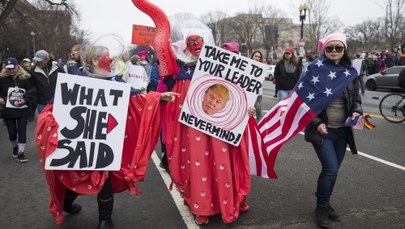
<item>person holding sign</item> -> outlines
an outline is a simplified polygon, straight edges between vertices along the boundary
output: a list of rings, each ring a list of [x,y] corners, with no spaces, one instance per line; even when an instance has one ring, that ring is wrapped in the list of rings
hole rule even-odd
[[[17,59],[13,57],[6,58],[6,60],[4,69],[0,72],[0,109],[2,109],[2,115],[7,127],[9,138],[13,146],[12,157],[17,159],[19,162],[24,163],[28,161],[25,156],[26,137],[27,119],[31,115],[31,110],[27,105],[32,98],[33,92],[30,81],[30,74],[24,70],[21,66],[18,65]]]
[[[130,84],[132,87],[139,90],[144,94],[146,93],[146,90],[149,83],[149,79],[147,74],[146,71],[142,65],[141,67],[141,61],[139,56],[137,55],[133,55],[130,59],[130,63],[128,66],[128,71],[123,76],[123,80]]]
[[[86,143],[103,144],[98,141],[94,141],[94,138],[100,139],[107,138],[110,130],[119,124],[112,119],[108,118],[108,122],[99,116],[96,125],[83,124],[79,129],[80,122],[76,122],[78,126],[68,133],[81,132],[88,138],[80,142],[83,146],[70,147],[69,143],[73,144],[78,137],[67,139],[65,134],[58,135],[58,125],[52,113],[60,113],[54,109],[54,104],[49,104],[39,116],[36,133],[37,149],[43,166],[51,197],[50,211],[56,218],[56,222],[59,226],[64,219],[63,212],[70,214],[76,214],[81,211],[81,206],[74,202],[78,194],[97,194],[99,218],[98,228],[114,228],[111,216],[113,211],[114,193],[129,190],[131,194],[141,195],[141,191],[137,189],[136,183],[144,179],[150,157],[160,133],[161,110],[160,100],[172,102],[177,94],[172,92],[162,93],[153,92],[142,96],[139,90],[131,90],[131,95],[129,99],[129,107],[122,107],[122,109],[129,109],[125,125],[125,139],[123,140],[122,155],[119,171],[90,170],[86,169],[68,170],[45,170],[47,159],[62,145],[63,149],[69,147],[69,154],[66,158],[72,153],[82,154],[89,150],[89,159],[80,160],[91,164],[90,158],[96,153],[94,147],[85,147]],[[120,77],[112,74],[110,51],[105,45],[93,45],[86,49],[83,61],[84,67],[82,75],[101,80],[107,80],[124,82]],[[98,90],[95,101],[91,97],[93,89],[90,88],[86,93],[80,93],[78,101],[92,101],[104,107],[109,106],[108,101],[116,103],[120,97],[119,91],[115,90],[115,94],[111,94],[112,90]],[[89,117],[85,119],[77,118],[85,122],[91,122],[91,112],[96,113],[95,109],[84,113]],[[91,109],[78,104],[74,108]],[[64,93],[74,93],[73,90],[66,89]],[[80,81],[79,77],[70,77],[70,79]],[[66,139],[62,144],[58,140],[63,137]],[[57,83],[57,89],[63,87]],[[79,90],[87,90],[86,86]],[[105,129],[106,133],[98,130]],[[73,95],[69,99],[78,97]],[[93,130],[100,133],[93,134]],[[56,103],[57,93],[54,98]],[[60,75],[60,79],[65,78]],[[110,93],[103,92],[110,91]]]
[[[184,124],[179,118],[186,118],[187,122],[199,124],[201,128],[214,126],[211,130],[222,124],[203,121],[208,119],[213,120],[223,118],[222,110],[227,107],[226,103],[235,103],[235,98],[243,93],[237,86],[215,75],[203,74],[195,67],[202,62],[200,54],[203,49],[204,39],[198,34],[189,34],[186,38],[186,48],[178,51],[177,56],[180,69],[175,78],[175,83],[172,91],[181,94],[180,98],[173,103],[167,103],[167,110],[165,138],[167,156],[169,163],[170,175],[184,199],[184,203],[188,205],[195,218],[196,224],[208,224],[209,216],[221,214],[223,222],[228,223],[234,222],[239,217],[239,213],[250,210],[246,200],[250,190],[250,179],[247,136],[243,130],[241,136],[240,144],[236,146],[189,126]],[[187,114],[181,111],[188,104],[187,96],[193,86],[191,81],[196,78],[195,72],[201,73],[197,79],[201,79],[201,83],[194,84],[201,90],[196,89],[191,91],[195,98],[188,108],[193,111],[199,112],[199,105],[203,106],[201,116],[196,116]],[[214,55],[220,57],[231,55],[222,49],[218,48],[222,55]],[[240,56],[233,57],[237,63],[241,63]],[[241,111],[243,118],[247,115],[247,111]],[[209,100],[214,101],[215,105],[208,105]],[[254,113],[254,108],[250,108],[249,113]],[[231,102],[229,98],[232,94],[234,98]],[[235,114],[238,107],[234,107]],[[232,50],[235,54],[237,50]]]

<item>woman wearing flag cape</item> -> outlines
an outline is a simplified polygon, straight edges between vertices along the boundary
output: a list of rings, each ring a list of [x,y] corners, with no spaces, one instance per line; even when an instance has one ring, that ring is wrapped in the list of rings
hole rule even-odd
[[[318,185],[316,193],[317,200],[316,215],[317,224],[322,227],[329,227],[329,220],[339,221],[340,217],[330,205],[330,199],[340,166],[343,160],[347,144],[353,154],[357,153],[352,130],[350,126],[345,126],[346,117],[353,119],[362,113],[361,98],[359,91],[359,83],[357,79],[357,71],[353,67],[347,49],[346,37],[342,34],[336,33],[327,36],[319,41],[318,50],[322,55],[310,63],[290,95],[275,105],[262,119],[258,124],[258,132],[250,131],[251,142],[261,144],[261,148],[256,146],[260,153],[259,157],[255,155],[256,163],[251,163],[251,173],[266,178],[276,178],[274,167],[277,155],[282,146],[305,127],[305,140],[312,143],[322,165],[322,170],[318,180]]]
[[[322,165],[322,169],[318,179],[317,189],[315,194],[317,199],[315,214],[317,224],[322,227],[330,227],[330,220],[339,222],[340,218],[330,204],[330,198],[332,194],[339,170],[344,158],[347,144],[353,154],[357,154],[352,128],[345,125],[345,121],[349,116],[353,119],[362,113],[361,98],[359,91],[359,83],[355,76],[357,75],[351,63],[347,50],[347,45],[345,35],[335,33],[327,36],[319,41],[318,47],[318,51],[322,53],[322,56],[309,65],[307,71],[303,74],[309,83],[300,82],[297,87],[298,91],[302,85],[305,90],[305,95],[311,104],[311,94],[321,93],[324,99],[313,103],[311,109],[315,110],[317,115],[309,124],[305,130],[305,139],[313,144],[316,153]],[[322,101],[325,105],[318,103]],[[315,101],[319,99],[313,99]]]

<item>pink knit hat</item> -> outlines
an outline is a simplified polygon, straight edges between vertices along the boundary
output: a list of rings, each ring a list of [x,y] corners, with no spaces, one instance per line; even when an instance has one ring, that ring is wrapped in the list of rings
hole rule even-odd
[[[229,51],[239,54],[239,43],[235,42],[226,42],[228,43],[224,43],[222,44],[222,48],[223,48]]]
[[[147,57],[149,53],[147,50],[143,50],[141,51],[140,51],[136,54],[140,57],[144,56]]]
[[[338,33],[333,33],[331,34],[330,34],[325,37],[320,39],[318,43],[318,51],[319,53],[323,52],[324,49],[327,44],[332,41],[339,41],[343,43],[345,47],[346,50],[347,48],[346,36],[344,34]]]

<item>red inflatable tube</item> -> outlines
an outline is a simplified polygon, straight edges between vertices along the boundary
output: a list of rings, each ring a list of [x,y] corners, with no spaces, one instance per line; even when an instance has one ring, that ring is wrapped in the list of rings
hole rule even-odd
[[[154,39],[153,46],[156,56],[159,62],[158,68],[160,76],[163,77],[173,75],[176,73],[176,64],[174,54],[171,48],[170,39],[171,33],[171,29],[169,21],[165,13],[157,6],[150,2],[146,0],[132,0],[133,4],[140,10],[146,14],[151,17],[154,22],[156,29],[156,34]]]

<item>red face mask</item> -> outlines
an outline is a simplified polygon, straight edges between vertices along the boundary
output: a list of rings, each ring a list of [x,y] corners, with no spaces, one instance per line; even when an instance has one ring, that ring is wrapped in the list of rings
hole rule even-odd
[[[111,72],[112,69],[111,68],[112,59],[109,56],[109,55],[108,51],[104,51],[98,62],[97,66],[101,69],[108,72]]]
[[[188,37],[186,41],[187,47],[187,49],[193,56],[198,57],[200,53],[204,43],[204,41],[202,37],[198,35],[192,35]]]

